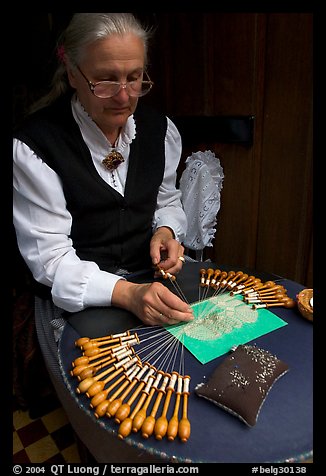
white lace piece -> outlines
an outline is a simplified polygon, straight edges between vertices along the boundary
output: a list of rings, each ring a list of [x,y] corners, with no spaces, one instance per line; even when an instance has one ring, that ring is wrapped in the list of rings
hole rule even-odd
[[[188,221],[187,233],[184,242],[185,247],[192,250],[202,250],[206,247],[211,247],[216,231],[217,215],[220,208],[220,190],[221,192],[224,177],[223,170],[219,160],[212,151],[206,150],[205,152],[199,151],[194,153],[186,159],[186,167],[181,176],[179,187],[182,193],[182,202]]]

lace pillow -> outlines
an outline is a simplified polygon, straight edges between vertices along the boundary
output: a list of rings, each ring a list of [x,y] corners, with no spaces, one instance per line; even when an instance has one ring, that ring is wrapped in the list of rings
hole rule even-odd
[[[207,382],[198,384],[195,389],[195,393],[200,397],[204,398],[236,416],[243,421],[249,426],[255,426],[259,413],[269,391],[276,380],[286,373],[289,369],[288,365],[267,351],[252,345],[239,345],[234,352],[225,358],[223,362],[217,367]]]

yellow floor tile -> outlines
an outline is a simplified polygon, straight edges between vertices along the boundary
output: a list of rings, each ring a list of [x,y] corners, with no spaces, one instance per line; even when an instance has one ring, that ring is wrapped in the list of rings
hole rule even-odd
[[[60,453],[55,443],[52,439],[50,435],[49,435],[26,447],[25,450],[29,458],[32,463],[39,463],[43,462],[58,453]]]
[[[42,417],[42,421],[44,425],[49,432],[50,433],[62,427],[68,423],[68,420],[65,411],[61,407],[47,414]]]
[[[24,447],[17,433],[14,430],[13,435],[13,454],[17,453],[17,452],[22,450]]]
[[[64,458],[67,463],[81,463],[78,451],[76,443],[72,445],[62,451],[61,452]]]
[[[14,412],[13,413],[13,423],[14,427],[16,430],[21,428],[27,425],[33,421],[29,416],[29,414],[27,411],[17,410]]]

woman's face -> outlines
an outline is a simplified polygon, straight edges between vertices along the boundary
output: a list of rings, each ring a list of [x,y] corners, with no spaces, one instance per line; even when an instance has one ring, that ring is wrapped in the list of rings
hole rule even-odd
[[[79,99],[86,111],[102,131],[106,134],[114,133],[124,126],[129,116],[134,113],[139,98],[129,96],[126,89],[122,87],[118,93],[109,98],[97,98],[90,89],[87,80],[94,84],[103,81],[113,81],[125,83],[142,77],[144,69],[144,60],[145,54],[143,41],[131,33],[126,35],[113,35],[103,40],[99,40],[87,46],[84,53],[81,61],[78,66],[81,70],[68,68],[68,76],[70,84],[76,91]]]

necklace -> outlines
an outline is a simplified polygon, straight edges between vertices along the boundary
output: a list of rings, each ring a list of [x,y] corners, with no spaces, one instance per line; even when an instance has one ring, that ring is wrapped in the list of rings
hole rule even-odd
[[[114,171],[123,161],[124,163],[124,159],[121,153],[120,153],[115,150],[114,150],[103,159],[102,163],[106,169],[110,172],[114,187],[118,186],[117,185],[115,180]]]

